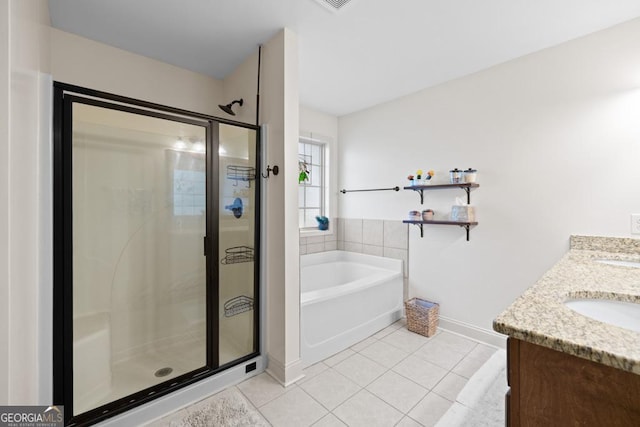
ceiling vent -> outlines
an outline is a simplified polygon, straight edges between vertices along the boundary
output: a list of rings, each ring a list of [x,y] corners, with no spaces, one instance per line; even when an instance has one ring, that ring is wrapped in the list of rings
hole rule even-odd
[[[326,8],[334,12],[336,12],[341,10],[352,0],[316,0],[317,2]]]

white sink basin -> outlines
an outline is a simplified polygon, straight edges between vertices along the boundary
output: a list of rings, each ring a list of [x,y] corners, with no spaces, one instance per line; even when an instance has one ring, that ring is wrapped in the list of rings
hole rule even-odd
[[[615,266],[620,266],[636,268],[640,268],[640,262],[629,261],[619,260],[601,259],[597,259],[596,262]]]
[[[627,302],[597,299],[573,299],[563,302],[566,306],[580,314],[602,322],[634,331],[640,332],[640,304]]]

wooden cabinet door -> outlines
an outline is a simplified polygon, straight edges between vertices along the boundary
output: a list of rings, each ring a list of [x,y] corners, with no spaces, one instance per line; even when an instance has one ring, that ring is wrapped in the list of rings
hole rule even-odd
[[[544,347],[515,339],[509,339],[508,346],[510,393],[507,418],[512,426],[599,426],[640,426],[640,375],[624,371]]]

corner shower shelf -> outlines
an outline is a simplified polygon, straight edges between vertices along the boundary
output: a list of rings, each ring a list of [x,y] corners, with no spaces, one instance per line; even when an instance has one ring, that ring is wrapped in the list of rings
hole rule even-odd
[[[242,295],[241,296],[235,297],[225,302],[224,307],[224,317],[231,317],[253,309],[254,301],[252,298]]]
[[[225,250],[225,257],[221,260],[221,264],[225,265],[232,264],[242,263],[254,261],[254,249],[246,246],[238,246],[236,247],[232,247]]]
[[[424,190],[448,189],[449,188],[461,188],[466,192],[467,196],[467,204],[470,204],[470,193],[471,189],[478,188],[480,184],[474,183],[459,183],[455,184],[443,184],[425,185],[421,185],[407,186],[403,188],[406,190],[412,190],[418,192],[420,195],[420,203],[423,204],[424,202]]]
[[[235,165],[228,165],[227,168],[226,175],[227,179],[234,180],[236,181],[235,185],[237,186],[237,181],[244,181],[248,183],[248,187],[250,187],[250,181],[256,179],[256,170],[254,167]]]
[[[469,241],[469,229],[479,224],[476,221],[470,222],[450,221],[446,220],[419,220],[421,221],[413,220],[403,220],[403,223],[412,224],[417,225],[420,229],[420,237],[423,238],[423,225],[427,224],[446,225],[456,225],[462,227],[466,229],[466,240]]]

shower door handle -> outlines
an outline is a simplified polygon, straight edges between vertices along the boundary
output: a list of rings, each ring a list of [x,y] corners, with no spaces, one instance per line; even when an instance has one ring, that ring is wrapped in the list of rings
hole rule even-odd
[[[203,244],[204,248],[203,253],[204,251],[203,255],[206,257],[208,255],[207,252],[208,244],[208,240],[207,236],[204,236],[203,239]]]

